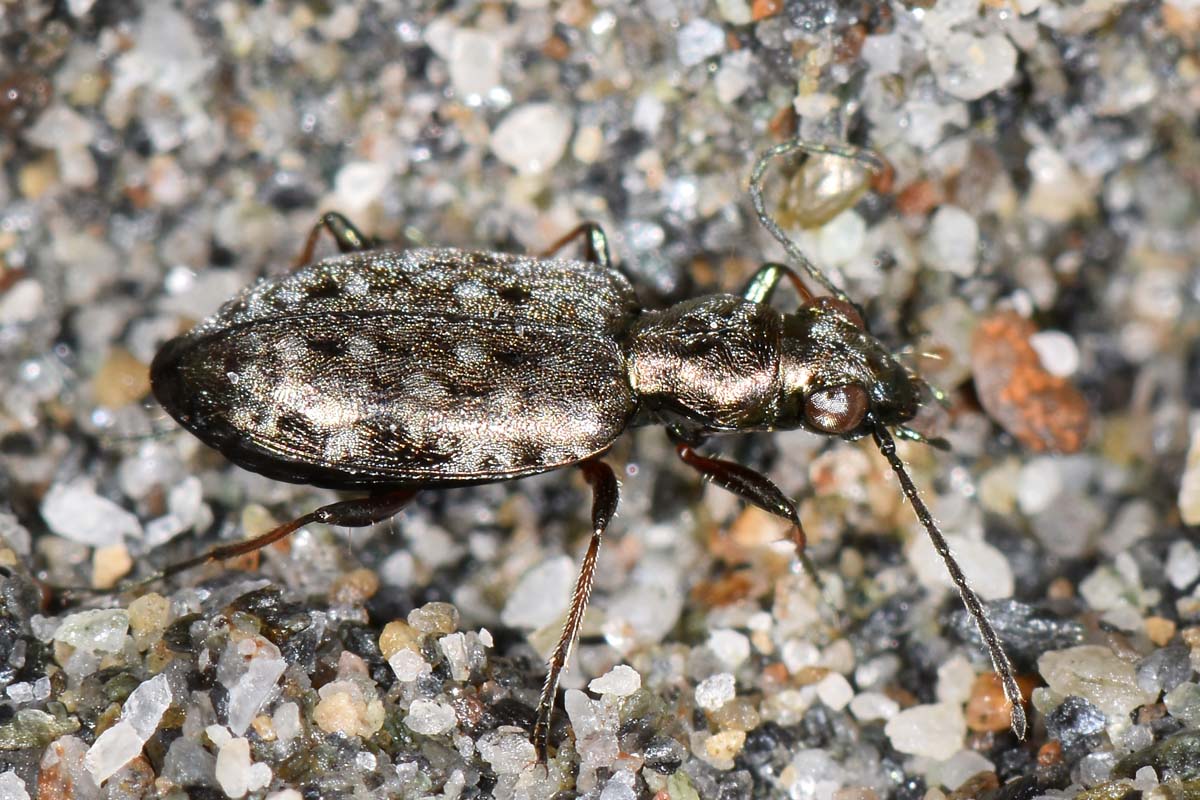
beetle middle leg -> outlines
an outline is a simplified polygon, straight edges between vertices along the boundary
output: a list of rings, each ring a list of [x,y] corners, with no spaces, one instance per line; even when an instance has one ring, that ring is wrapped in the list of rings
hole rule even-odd
[[[768,165],[775,159],[800,152],[810,155],[831,155],[855,161],[877,175],[887,171],[888,165],[885,159],[873,151],[849,145],[824,144],[795,139],[770,148],[759,157],[751,173],[749,191],[756,216],[765,229],[783,246],[789,257],[832,295],[839,300],[849,302],[848,296],[833,283],[800,249],[783,231],[773,216],[768,213],[763,195],[763,182]]]
[[[343,527],[365,527],[392,517],[413,499],[419,490],[406,488],[326,505],[249,540],[217,546],[196,557],[172,564],[134,585],[140,585],[163,579],[204,563],[226,560],[253,552],[284,538],[308,524],[316,522]]]
[[[791,523],[791,536],[801,566],[817,586],[821,585],[817,570],[806,552],[807,538],[794,502],[789,498],[768,478],[755,470],[732,461],[701,455],[694,449],[700,442],[671,427],[668,433],[676,445],[676,451],[681,460],[713,483],[764,510]]]
[[[557,240],[549,247],[539,255],[544,258],[553,256],[574,240],[581,237],[584,241],[585,260],[607,268],[611,267],[612,263],[607,236],[599,225],[593,222],[584,222]]]
[[[294,269],[311,263],[319,237],[323,231],[327,231],[334,239],[340,253],[356,252],[371,249],[373,245],[371,239],[367,237],[346,217],[338,212],[326,212],[311,229],[302,252],[293,264]]]
[[[594,459],[578,464],[593,490],[592,519],[592,533],[573,592],[570,608],[558,642],[548,662],[548,671],[539,702],[537,719],[532,738],[539,761],[545,761],[546,757],[551,717],[556,699],[557,687],[582,623],[592,588],[599,549],[603,535],[617,508],[619,493],[617,481],[611,468],[601,461]]]

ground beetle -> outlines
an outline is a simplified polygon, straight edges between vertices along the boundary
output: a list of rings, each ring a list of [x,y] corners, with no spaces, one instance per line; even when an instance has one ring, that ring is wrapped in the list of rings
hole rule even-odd
[[[918,412],[924,384],[869,334],[858,310],[800,251],[765,210],[761,185],[769,161],[799,151],[850,158],[878,171],[879,157],[857,148],[792,141],[765,151],[753,170],[750,190],[758,219],[829,296],[813,296],[790,266],[769,262],[756,273],[742,295],[707,295],[660,310],[641,309],[628,279],[611,265],[607,240],[598,226],[585,223],[540,257],[452,249],[376,250],[342,215],[328,214],[315,226],[294,272],[252,285],[191,331],[166,343],[150,367],[153,392],[163,407],[187,429],[238,465],[275,479],[367,493],[366,497],[326,505],[247,542],[222,546],[156,574],[160,578],[205,561],[233,557],[265,546],[312,522],[352,527],[370,525],[395,515],[421,490],[508,480],[573,465],[580,467],[593,490],[591,535],[561,637],[550,659],[532,740],[543,758],[558,682],[581,624],[591,589],[600,541],[617,507],[618,485],[612,469],[599,459],[631,425],[664,424],[680,458],[707,479],[791,523],[800,561],[815,578],[795,505],[766,477],[737,463],[700,454],[697,449],[713,434],[802,428],[847,439],[872,436],[945,562],[985,642],[1012,707],[1012,728],[1022,738],[1026,724],[1010,662],[897,454],[892,434],[922,441],[906,424]],[[784,314],[767,305],[781,279],[788,278],[803,299],[797,311]],[[330,231],[343,255],[309,264],[320,231]],[[583,239],[586,261],[551,257],[573,239]]]

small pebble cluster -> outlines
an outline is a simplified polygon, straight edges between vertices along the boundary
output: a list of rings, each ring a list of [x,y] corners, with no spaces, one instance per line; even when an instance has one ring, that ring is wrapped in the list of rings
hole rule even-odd
[[[0,798],[479,798],[931,800],[1200,797],[1200,7],[1192,0],[891,0],[577,0],[471,4],[24,0],[0,11],[0,670]],[[528,733],[589,527],[587,487],[573,471],[422,496],[392,522],[350,532],[312,525],[264,551],[124,592],[111,589],[213,545],[261,533],[336,497],[326,490],[277,483],[237,469],[176,428],[150,398],[147,367],[161,343],[202,319],[256,276],[286,272],[321,210],[338,209],[382,242],[538,252],[584,219],[600,223],[647,307],[738,287],[780,249],[753,219],[745,179],[758,152],[794,136],[875,147],[891,167],[876,177],[837,157],[780,166],[767,182],[768,204],[800,245],[860,306],[872,330],[944,394],[913,423],[950,452],[902,441],[899,448],[1013,658],[1032,724],[1026,742],[1010,733],[1008,708],[975,630],[881,456],[871,447],[792,431],[728,438],[714,449],[766,473],[799,502],[822,588],[797,571],[785,525],[695,478],[658,428],[630,431],[607,457],[622,477],[622,506],[600,556],[595,596],[563,685],[548,764],[538,766]]]

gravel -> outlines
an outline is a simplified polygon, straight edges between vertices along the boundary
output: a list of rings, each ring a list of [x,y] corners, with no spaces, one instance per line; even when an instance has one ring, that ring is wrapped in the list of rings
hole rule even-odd
[[[0,16],[0,560],[0,798],[364,797],[811,798],[846,800],[1189,795],[1200,778],[1200,307],[1198,13],[1191,5],[1039,0],[850,4],[811,0],[676,0],[500,4],[25,1]],[[688,472],[659,428],[630,430],[605,457],[621,478],[621,506],[600,553],[594,596],[562,684],[548,764],[538,767],[530,735],[542,682],[590,529],[588,488],[573,471],[422,495],[392,521],[350,533],[315,524],[254,555],[130,587],[113,586],[331,503],[336,493],[244,473],[179,429],[150,398],[147,367],[158,347],[259,277],[287,272],[321,211],[339,209],[380,242],[540,252],[584,219],[599,222],[647,308],[742,286],[759,265],[784,253],[756,221],[745,190],[755,155],[791,136],[874,147],[891,165],[881,176],[834,156],[771,166],[766,207],[859,307],[872,332],[945,395],[946,411],[929,397],[913,427],[953,445],[949,452],[900,441],[899,451],[989,610],[1029,699],[1030,737],[1017,741],[985,651],[887,467],[872,446],[789,431],[713,440],[711,450],[767,473],[799,506],[822,587],[797,569],[785,527]],[[785,284],[773,302],[783,310],[796,301]]]

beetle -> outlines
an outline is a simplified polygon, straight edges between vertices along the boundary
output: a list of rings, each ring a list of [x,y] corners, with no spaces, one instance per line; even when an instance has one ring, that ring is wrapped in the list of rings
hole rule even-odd
[[[923,383],[870,334],[857,308],[788,238],[765,208],[761,184],[769,162],[796,152],[847,157],[879,171],[881,159],[859,148],[793,140],[764,151],[751,174],[750,191],[757,217],[797,264],[830,293],[815,297],[794,268],[777,262],[762,265],[741,295],[712,293],[659,310],[641,309],[629,280],[613,266],[606,237],[598,226],[586,222],[540,257],[461,249],[376,250],[346,218],[330,212],[315,225],[293,272],[253,284],[192,330],[166,343],[152,360],[150,385],[158,401],[182,426],[240,466],[277,480],[365,492],[364,497],[327,504],[246,542],[224,545],[158,572],[156,579],[207,561],[230,558],[265,546],[312,522],[352,527],[374,524],[399,512],[419,491],[513,479],[577,465],[592,488],[591,533],[563,629],[549,662],[532,737],[538,756],[544,760],[558,685],[588,604],[601,540],[617,508],[618,482],[601,458],[627,427],[663,424],[683,462],[740,498],[788,521],[800,562],[815,579],[796,505],[764,475],[734,462],[700,453],[704,441],[715,435],[800,428],[849,440],[870,436],[883,453],[947,567],[985,643],[1012,707],[1012,728],[1022,739],[1026,724],[1010,661],[897,454],[893,435],[926,441],[906,425],[919,410]],[[786,278],[803,300],[797,310],[783,314],[768,303]],[[342,254],[310,264],[321,231],[331,233]],[[584,260],[555,257],[556,252],[577,238],[583,241]]]

